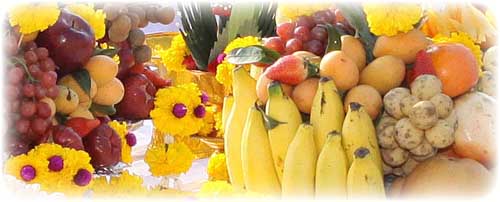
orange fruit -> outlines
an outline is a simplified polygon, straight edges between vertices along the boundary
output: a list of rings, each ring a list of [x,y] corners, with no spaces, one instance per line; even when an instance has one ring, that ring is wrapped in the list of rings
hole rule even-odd
[[[356,64],[347,54],[342,51],[333,51],[326,54],[322,59],[320,63],[320,70],[319,72],[321,77],[324,77],[328,76],[334,79],[337,88],[342,91],[346,91],[357,85],[359,80],[359,70]]]
[[[432,63],[437,77],[441,80],[443,87],[443,93],[451,97],[455,97],[469,91],[478,82],[479,68],[476,60],[472,52],[468,48],[461,44],[455,43],[440,43],[431,45],[428,47],[426,52],[431,56]]]
[[[91,78],[95,81],[98,87],[99,87],[103,86],[109,82],[111,82],[118,72],[118,64],[110,57],[103,55],[97,55],[92,57],[91,57],[84,67],[89,73]]]

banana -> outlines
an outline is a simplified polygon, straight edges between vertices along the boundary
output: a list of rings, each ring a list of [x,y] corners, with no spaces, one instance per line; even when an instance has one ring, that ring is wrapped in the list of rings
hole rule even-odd
[[[229,115],[231,111],[233,103],[234,103],[234,98],[232,95],[228,95],[224,97],[223,105],[222,110],[222,125],[224,130],[226,128],[226,124],[228,120]]]
[[[245,186],[248,191],[254,192],[268,196],[275,196],[279,197],[281,193],[281,186],[274,168],[269,140],[261,112],[254,106],[249,109],[242,137],[241,150],[242,148],[241,154],[243,173]]]
[[[347,158],[344,150],[342,146],[341,135],[338,131],[334,131],[329,133],[326,139],[326,143],[325,143],[319,156],[317,162],[316,171],[315,190],[315,194],[316,198],[337,197],[342,199],[346,199],[347,194],[346,187],[347,171],[348,172]]]
[[[289,145],[293,139],[297,131],[298,126],[303,122],[299,111],[292,99],[283,93],[280,83],[276,81],[274,81],[268,86],[269,98],[266,105],[266,115],[277,121],[277,125],[273,128],[268,128],[269,139],[275,167],[280,183],[282,181],[284,162]]]
[[[282,183],[282,197],[314,197],[316,157],[316,150],[314,145],[313,130],[312,125],[306,123],[300,125],[295,136],[288,149],[284,164],[284,169]]]
[[[353,155],[355,150],[360,147],[365,147],[369,149],[372,154],[369,158],[372,158],[379,169],[380,172],[382,172],[382,162],[377,140],[376,135],[375,129],[372,121],[370,117],[364,109],[359,103],[353,102],[349,104],[349,109],[347,113],[343,124],[342,131],[342,141],[349,163],[348,165],[351,165],[353,161]]]
[[[360,147],[355,151],[353,156],[354,158],[353,162],[348,172],[347,179],[347,194],[349,199],[356,198],[385,198],[385,192],[384,188],[383,177],[381,173],[377,170],[377,166],[370,157],[373,154],[370,154],[370,150],[364,147]]]
[[[255,88],[256,82],[243,67],[238,67],[233,70],[233,90],[234,102],[226,124],[224,143],[228,171],[231,183],[236,188],[241,190],[244,186],[241,156],[241,144],[242,134],[245,122],[245,118],[247,117],[248,109],[253,106],[253,104],[257,99]]]
[[[329,77],[322,77],[319,82],[318,88],[315,96],[313,102],[310,119],[311,124],[314,126],[314,136],[317,153],[320,153],[322,149],[328,134],[333,131],[341,132],[345,114],[344,112],[342,100],[340,96],[333,80]]]

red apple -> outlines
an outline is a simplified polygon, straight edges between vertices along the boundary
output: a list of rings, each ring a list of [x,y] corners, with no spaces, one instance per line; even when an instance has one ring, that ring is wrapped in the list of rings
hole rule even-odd
[[[142,74],[135,74],[137,75],[132,75],[123,81],[124,87],[125,89],[124,96],[121,102],[116,105],[117,112],[117,116],[131,120],[145,119],[149,117],[149,113],[154,107],[154,97],[156,93],[156,89],[151,81],[148,80],[147,77]]]
[[[83,67],[83,66],[93,54],[95,42],[94,32],[88,23],[80,17],[66,10],[62,10],[56,23],[38,35],[36,42],[40,47],[44,47],[48,49],[50,53],[50,56],[59,68],[58,73],[64,75],[75,71]]]
[[[94,168],[102,168],[112,166],[119,162],[121,159],[121,140],[117,133],[106,123],[102,123],[83,139],[83,143],[85,146],[85,151],[88,152],[91,158],[91,163]]]
[[[71,128],[63,125],[57,125],[52,128],[53,138],[54,143],[58,144],[64,147],[72,148],[78,150],[82,150],[84,149],[81,137]]]

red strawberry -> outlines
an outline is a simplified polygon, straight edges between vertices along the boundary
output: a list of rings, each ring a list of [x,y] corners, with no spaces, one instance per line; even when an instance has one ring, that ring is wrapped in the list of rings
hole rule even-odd
[[[87,135],[94,129],[98,126],[100,125],[101,121],[98,119],[88,119],[79,117],[75,117],[70,119],[65,122],[65,125],[73,129],[80,137],[84,137]]]
[[[434,67],[432,63],[432,59],[430,55],[425,51],[427,50],[419,50],[421,51],[417,52],[416,59],[414,66],[412,70],[408,71],[407,76],[407,84],[411,84],[415,78],[423,74],[430,74],[435,75],[435,72]]]
[[[268,79],[279,81],[286,84],[293,85],[297,85],[303,81],[309,76],[316,75],[318,70],[317,67],[304,60],[300,57],[293,55],[288,55],[280,58],[273,64],[265,70],[264,74]]]

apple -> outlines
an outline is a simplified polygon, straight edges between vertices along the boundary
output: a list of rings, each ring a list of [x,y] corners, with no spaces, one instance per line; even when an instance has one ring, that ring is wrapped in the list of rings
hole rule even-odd
[[[83,150],[84,148],[81,137],[71,128],[63,125],[57,125],[52,128],[52,136],[54,143],[58,144],[64,147],[76,149],[74,150]]]
[[[88,23],[80,17],[66,10],[62,10],[56,23],[38,35],[36,42],[40,47],[44,47],[48,49],[51,57],[59,68],[58,73],[62,76],[73,72],[83,67],[83,66],[93,54],[95,42],[94,32]]]
[[[130,120],[134,120],[145,119],[149,117],[149,113],[154,107],[154,97],[156,93],[156,89],[152,82],[147,79],[147,77],[142,74],[136,74],[130,76],[123,81],[124,87],[125,89],[124,96],[121,102],[116,105],[117,112],[117,116],[125,118]]]
[[[117,133],[106,123],[101,123],[98,127],[91,131],[88,135],[83,138],[83,143],[85,147],[85,151],[88,152],[91,158],[91,163],[94,168],[103,168],[112,166],[118,163],[121,159],[121,140]]]

